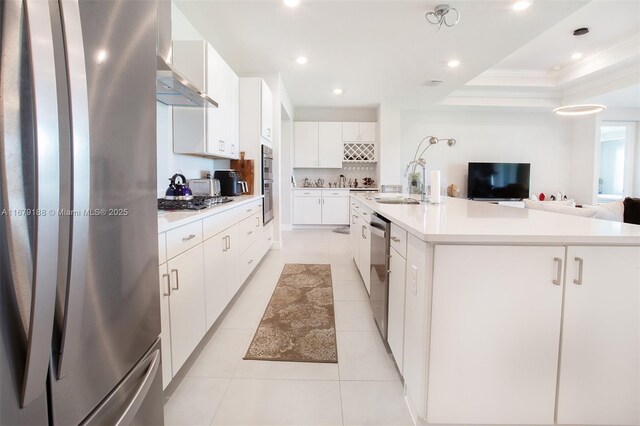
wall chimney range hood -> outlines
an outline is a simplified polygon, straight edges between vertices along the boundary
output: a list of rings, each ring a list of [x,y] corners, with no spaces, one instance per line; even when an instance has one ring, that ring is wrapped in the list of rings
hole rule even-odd
[[[193,84],[185,77],[175,70],[171,64],[172,50],[172,41],[171,0],[158,0],[158,24],[157,57],[156,88],[156,99],[160,102],[172,106],[195,107],[218,107],[218,103],[209,97],[204,91]]]

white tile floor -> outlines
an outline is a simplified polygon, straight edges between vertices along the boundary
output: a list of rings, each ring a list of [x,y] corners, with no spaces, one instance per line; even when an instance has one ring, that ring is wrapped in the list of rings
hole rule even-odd
[[[296,230],[283,232],[283,249],[269,252],[221,324],[188,371],[165,405],[165,422],[169,425],[412,425],[411,419],[403,397],[402,386],[392,361],[386,351],[373,322],[366,291],[350,255],[348,235],[334,233],[329,230]],[[338,350],[338,364],[275,362],[242,360],[285,263],[330,263],[332,270]]]

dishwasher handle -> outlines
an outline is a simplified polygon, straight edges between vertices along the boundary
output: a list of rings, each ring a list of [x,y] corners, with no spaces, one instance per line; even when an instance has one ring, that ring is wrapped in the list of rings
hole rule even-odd
[[[380,228],[379,225],[371,223],[370,226],[370,232],[371,234],[381,238],[386,238],[386,234],[385,230]]]

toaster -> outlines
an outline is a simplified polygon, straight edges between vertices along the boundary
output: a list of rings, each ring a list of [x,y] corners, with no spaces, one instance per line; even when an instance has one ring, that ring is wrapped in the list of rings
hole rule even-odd
[[[194,196],[219,196],[221,192],[220,180],[216,179],[193,179],[189,180],[188,184]]]

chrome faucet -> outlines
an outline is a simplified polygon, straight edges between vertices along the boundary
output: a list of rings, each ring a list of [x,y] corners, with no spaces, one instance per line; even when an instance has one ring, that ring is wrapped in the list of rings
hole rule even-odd
[[[422,183],[421,200],[422,202],[426,202],[427,198],[426,189],[426,162],[422,157],[420,159],[412,161],[407,165],[404,176],[407,177],[410,168],[414,165],[418,165],[422,167],[423,175]]]

